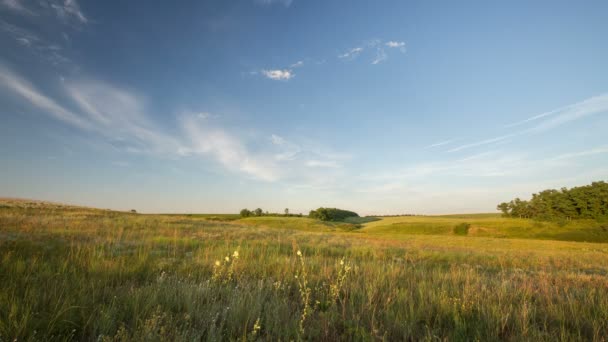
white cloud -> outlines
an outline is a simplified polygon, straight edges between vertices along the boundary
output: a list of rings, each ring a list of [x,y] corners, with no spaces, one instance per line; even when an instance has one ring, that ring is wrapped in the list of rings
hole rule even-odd
[[[71,18],[75,19],[79,22],[84,24],[88,23],[88,20],[80,9],[80,7],[76,0],[66,0],[62,1],[56,1],[50,5],[55,11],[58,18],[62,20],[66,21]]]
[[[28,49],[30,52],[53,65],[57,65],[69,62],[69,59],[62,54],[62,49],[59,45],[50,43],[40,37],[32,32],[1,20],[0,21],[0,30],[5,32],[21,46]]]
[[[336,161],[330,160],[308,160],[305,165],[309,167],[330,168],[338,168],[341,166]]]
[[[279,173],[277,168],[271,159],[256,155],[249,151],[237,137],[219,128],[201,125],[200,121],[195,120],[191,117],[183,117],[181,120],[181,127],[186,134],[190,141],[191,148],[189,153],[210,156],[216,160],[222,165],[230,170],[243,172],[261,180],[270,181],[276,181],[279,177]]]
[[[20,0],[2,0],[0,3],[1,4],[10,10],[17,12],[21,14],[31,15],[35,15],[34,13],[26,8]]]
[[[594,114],[604,113],[608,113],[608,94],[604,94],[581,101],[577,103],[546,112],[506,126],[511,127],[523,125],[527,123],[533,122],[544,119],[532,127],[515,132],[492,138],[482,140],[477,142],[466,144],[451,149],[446,152],[455,152],[474,147],[495,143],[506,140],[510,138],[527,134],[540,133],[551,129],[572,121],[578,120]]]
[[[63,107],[50,98],[42,94],[31,84],[13,73],[8,69],[0,65],[0,85],[10,90],[24,99],[32,105],[42,110],[56,119],[83,129],[90,129],[90,124],[69,110]]]
[[[549,160],[554,161],[571,159],[590,156],[601,154],[605,154],[608,153],[608,146],[602,146],[600,147],[594,148],[589,150],[576,152],[572,153],[568,153],[560,155],[554,157],[549,159]]]
[[[278,135],[272,134],[271,136],[271,140],[274,145],[284,145],[286,144],[286,140]]]
[[[287,69],[279,70],[281,69],[278,69],[274,70],[263,70],[261,71],[264,76],[270,79],[275,80],[286,81],[294,77],[295,77],[295,75],[291,70]]]
[[[385,46],[392,49],[399,49],[402,53],[406,53],[406,49],[405,42],[399,41],[389,41],[385,43]]]
[[[300,146],[289,141],[282,137],[272,133],[270,140],[271,139],[272,144],[279,148],[279,152],[274,155],[275,160],[284,161],[294,160],[301,151],[301,147]]]
[[[304,64],[304,62],[300,60],[301,61],[298,61],[290,66],[291,68],[295,68],[302,67]]]
[[[447,151],[448,152],[455,152],[474,147],[482,146],[485,145],[499,142],[516,136],[522,134],[520,133],[512,133],[514,134],[509,134],[497,137],[491,138],[476,142],[462,145],[458,146]]]
[[[379,48],[378,47],[377,52],[375,59],[372,62],[373,65],[376,65],[386,60],[388,57],[386,53],[383,48]]]
[[[339,57],[337,58],[346,59],[353,59],[357,57],[364,49],[361,47],[356,47],[351,49],[345,53],[337,56]]]
[[[391,41],[389,41],[385,43],[386,46],[390,48],[400,48],[405,46],[405,43],[403,42]]]
[[[1,0],[0,2],[4,7],[21,14],[37,16],[42,15],[53,15],[55,16],[64,23],[67,23],[73,19],[82,24],[86,24],[90,21],[88,19],[81,10],[77,0],[52,0],[36,2],[30,2],[28,7],[25,6],[24,1],[18,0]]]
[[[293,0],[255,0],[256,3],[262,5],[266,5],[281,4],[285,6],[285,7],[289,7],[292,4]]]
[[[68,101],[57,102],[7,68],[0,67],[0,86],[24,100],[26,104],[59,121],[80,129],[93,141],[101,141],[119,151],[130,153],[143,153],[169,159],[191,157],[196,157],[213,161],[225,169],[260,180],[272,182],[282,180],[315,183],[319,178],[327,182],[335,172],[330,170],[339,168],[338,161],[348,157],[344,155],[325,153],[315,147],[304,147],[276,134],[271,134],[267,145],[254,144],[256,148],[251,148],[242,135],[217,125],[214,120],[206,119],[216,115],[205,112],[186,113],[178,117],[175,129],[157,126],[151,119],[145,99],[134,92],[99,80],[89,79],[57,81],[56,87]]]
[[[561,119],[560,119],[555,122],[567,122],[569,118],[576,118],[590,114],[608,110],[608,94],[604,94],[589,98],[577,103],[569,105],[543,113],[531,117],[505,126],[506,128],[523,125],[543,118],[560,114]]]
[[[434,143],[425,147],[426,149],[431,148],[443,146],[449,144],[455,140],[444,140],[446,141],[442,141],[435,143]]]

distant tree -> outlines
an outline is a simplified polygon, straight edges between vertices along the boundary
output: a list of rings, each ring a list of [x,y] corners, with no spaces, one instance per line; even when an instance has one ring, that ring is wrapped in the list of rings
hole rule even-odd
[[[134,209],[131,209],[130,212],[132,213],[136,213],[138,212]]]
[[[240,212],[240,216],[243,217],[249,217],[253,214],[252,213],[250,210],[246,209],[242,209]]]
[[[260,208],[258,208],[254,210],[255,217],[256,216],[262,216],[263,212],[264,211]]]
[[[284,209],[285,216],[288,216],[289,214],[289,209],[287,208]]]

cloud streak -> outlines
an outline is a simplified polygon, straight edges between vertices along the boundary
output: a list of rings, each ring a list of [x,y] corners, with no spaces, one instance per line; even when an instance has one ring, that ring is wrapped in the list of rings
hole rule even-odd
[[[362,47],[355,47],[342,54],[338,55],[338,58],[343,59],[353,59],[357,57],[360,53],[364,51],[364,48]]]
[[[261,73],[267,78],[272,80],[281,81],[287,81],[295,77],[295,74],[289,69],[276,69],[272,70],[262,70]]]
[[[81,130],[91,137],[101,138],[104,143],[122,152],[152,155],[171,159],[196,157],[212,161],[229,171],[246,175],[254,179],[270,182],[289,179],[310,182],[320,177],[319,172],[309,171],[303,173],[303,169],[336,169],[340,167],[339,160],[344,158],[337,154],[322,153],[312,148],[306,148],[276,134],[272,134],[261,149],[259,144],[255,144],[256,148],[251,148],[242,137],[243,135],[232,132],[217,125],[215,120],[209,119],[218,117],[203,111],[178,115],[176,129],[168,133],[168,129],[162,129],[153,122],[148,115],[149,109],[145,100],[135,92],[93,79],[67,80],[55,85],[63,94],[62,98],[69,100],[61,103],[45,94],[39,89],[7,68],[0,65],[0,86],[24,101],[25,104],[34,108],[54,119]],[[325,171],[324,178],[329,177]]]
[[[495,143],[509,139],[518,136],[529,134],[541,133],[567,123],[585,118],[589,116],[608,112],[608,94],[603,94],[582,101],[577,103],[546,112],[506,126],[509,127],[515,127],[524,125],[528,123],[535,123],[534,126],[514,132],[500,136],[462,145],[448,150],[447,152],[455,152],[471,148]]]

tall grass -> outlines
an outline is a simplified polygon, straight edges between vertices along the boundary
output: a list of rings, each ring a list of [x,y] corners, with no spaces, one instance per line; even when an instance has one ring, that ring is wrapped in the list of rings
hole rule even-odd
[[[443,236],[415,236],[397,241],[360,233],[322,232],[256,227],[243,223],[215,222],[193,217],[133,215],[99,211],[3,208],[0,215],[0,340],[90,340],[113,341],[150,340],[458,340],[605,340],[608,335],[608,246],[604,244]]]

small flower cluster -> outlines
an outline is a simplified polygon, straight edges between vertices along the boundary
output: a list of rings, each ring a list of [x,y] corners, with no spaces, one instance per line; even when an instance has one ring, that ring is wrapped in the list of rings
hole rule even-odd
[[[225,256],[223,264],[220,260],[215,260],[213,271],[212,280],[217,281],[222,281],[223,283],[227,283],[233,279],[234,275],[235,266],[239,258],[239,254],[238,250],[235,250],[232,255],[232,260],[229,255]]]
[[[349,263],[345,262],[344,257],[340,261],[340,267],[338,275],[335,282],[330,285],[330,296],[333,302],[337,301],[339,297],[345,281],[347,276],[350,272],[352,268]]]
[[[311,291],[310,287],[308,285],[307,274],[305,266],[304,257],[301,251],[297,250],[296,254],[299,260],[300,266],[294,278],[297,279],[300,296],[301,301],[303,306],[299,327],[302,334],[304,333],[304,324],[306,320],[312,309],[310,305]]]

